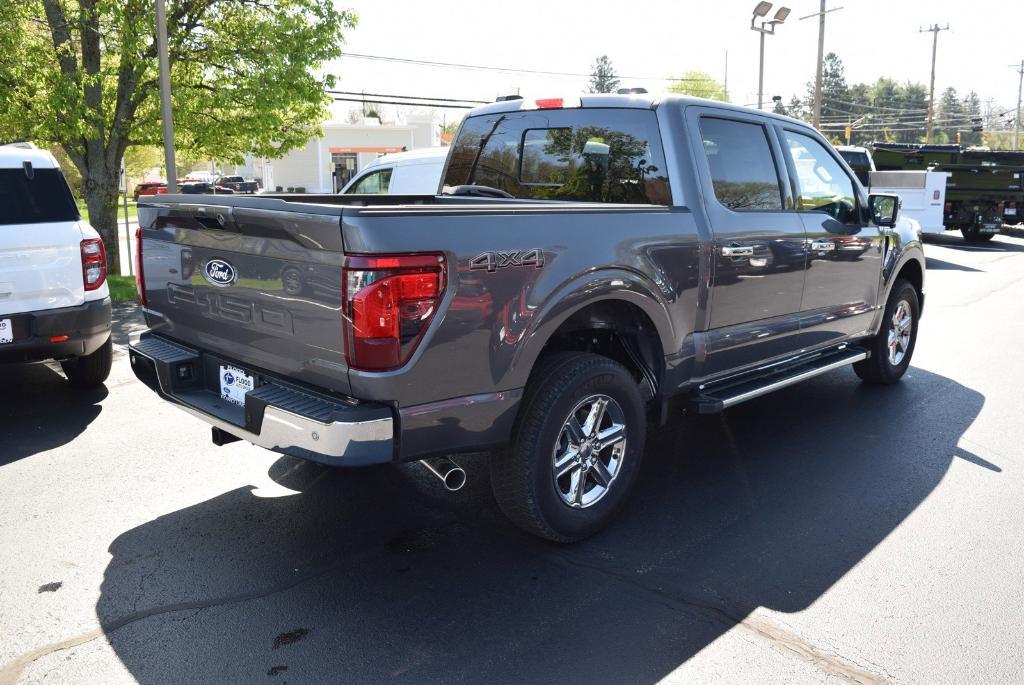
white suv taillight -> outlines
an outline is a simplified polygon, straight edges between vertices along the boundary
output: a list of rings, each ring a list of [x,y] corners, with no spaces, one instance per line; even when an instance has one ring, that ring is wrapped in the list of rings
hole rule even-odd
[[[102,240],[98,239],[87,239],[80,242],[84,287],[87,292],[98,289],[105,281],[107,269],[105,250]]]
[[[136,228],[135,235],[135,250],[134,257],[136,286],[140,304],[144,307],[147,305],[146,295],[144,285],[143,261],[142,254],[143,244],[142,229],[141,226]]]
[[[408,361],[436,312],[445,288],[445,264],[443,256],[438,254],[372,256],[350,255],[346,257],[344,269],[344,326],[346,359],[351,368],[374,371],[382,371],[400,367]]]

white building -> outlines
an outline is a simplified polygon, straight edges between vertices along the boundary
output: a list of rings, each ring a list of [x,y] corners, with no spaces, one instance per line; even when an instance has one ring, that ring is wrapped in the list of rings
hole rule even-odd
[[[364,119],[362,123],[354,124],[331,121],[323,124],[323,136],[310,139],[304,147],[292,150],[279,159],[250,159],[246,165],[236,167],[236,174],[261,179],[265,190],[273,192],[279,187],[283,192],[293,187],[309,193],[333,193],[340,189],[361,169],[379,156],[389,153],[441,145],[440,125],[433,117],[424,115],[408,115],[397,125],[382,125],[377,118]]]

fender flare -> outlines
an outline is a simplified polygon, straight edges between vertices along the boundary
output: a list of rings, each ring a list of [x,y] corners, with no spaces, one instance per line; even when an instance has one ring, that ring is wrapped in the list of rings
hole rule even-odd
[[[615,268],[586,273],[566,282],[548,296],[522,335],[513,353],[509,373],[515,387],[524,387],[543,349],[557,329],[574,314],[598,301],[619,301],[636,306],[653,322],[663,355],[674,348],[676,335],[667,303],[648,278],[630,270]]]

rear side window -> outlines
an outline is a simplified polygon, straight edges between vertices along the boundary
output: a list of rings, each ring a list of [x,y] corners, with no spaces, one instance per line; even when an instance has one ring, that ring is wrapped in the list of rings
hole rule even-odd
[[[79,220],[78,210],[63,175],[56,169],[34,169],[33,178],[29,179],[23,168],[0,169],[0,225],[9,224],[23,224]]]
[[[779,210],[783,208],[782,191],[774,159],[764,127],[758,124],[708,117],[703,117],[700,124],[704,149],[707,159],[715,196],[722,205],[734,210]]]
[[[664,156],[655,113],[647,110],[581,108],[508,113],[470,117],[464,124],[454,146],[444,181],[445,186],[472,184],[498,188],[518,198],[614,203],[668,205],[671,200]]]

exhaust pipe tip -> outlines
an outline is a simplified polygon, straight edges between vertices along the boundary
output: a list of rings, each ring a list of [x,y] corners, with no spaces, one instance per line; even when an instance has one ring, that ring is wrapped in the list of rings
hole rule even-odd
[[[446,489],[451,492],[455,492],[461,490],[464,486],[467,480],[466,472],[460,466],[450,459],[446,457],[436,457],[422,460],[419,463],[423,465],[427,470],[440,480]]]

